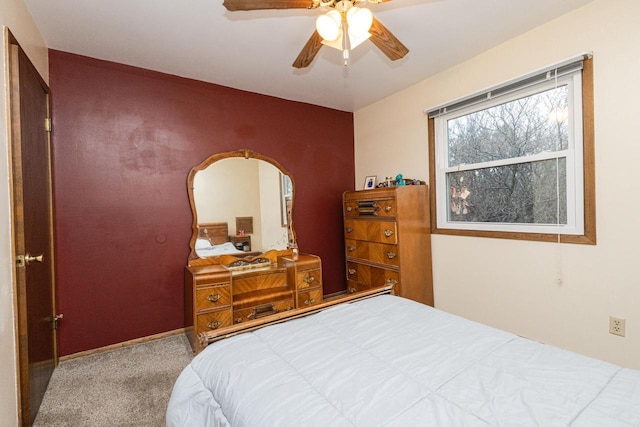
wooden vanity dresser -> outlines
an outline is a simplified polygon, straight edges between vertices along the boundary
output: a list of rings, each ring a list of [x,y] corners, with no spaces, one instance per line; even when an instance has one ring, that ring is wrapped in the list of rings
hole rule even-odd
[[[195,353],[202,351],[197,338],[199,333],[218,329],[297,308],[320,304],[323,300],[322,272],[320,258],[314,255],[301,254],[295,261],[292,256],[279,256],[277,264],[262,268],[234,271],[223,265],[201,265],[187,266],[185,272],[185,324],[186,334]]]
[[[433,286],[431,260],[431,245],[428,189],[427,185],[408,185],[395,187],[345,192],[343,196],[343,206],[347,283],[347,292],[352,293],[387,284],[394,284],[398,295],[433,306]]]
[[[196,354],[203,349],[199,335],[212,331],[222,334],[232,330],[251,328],[253,324],[275,319],[290,310],[323,304],[322,264],[318,256],[298,253],[299,244],[293,225],[293,215],[295,187],[293,177],[278,161],[247,149],[213,154],[191,169],[187,178],[187,189],[193,221],[189,256],[185,270],[184,296],[185,332]],[[228,225],[233,219],[236,225],[230,237]],[[229,240],[241,252],[228,247]],[[260,225],[254,229],[254,217]]]

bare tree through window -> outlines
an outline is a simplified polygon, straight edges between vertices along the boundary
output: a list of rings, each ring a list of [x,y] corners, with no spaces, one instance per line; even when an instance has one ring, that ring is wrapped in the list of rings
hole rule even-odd
[[[463,170],[446,173],[448,193],[449,221],[531,224],[567,224],[566,177],[566,152],[569,142],[567,119],[569,90],[567,86],[561,86],[471,113],[447,121],[447,161],[450,168],[464,165]],[[542,153],[557,153],[554,159],[530,160],[531,157]]]

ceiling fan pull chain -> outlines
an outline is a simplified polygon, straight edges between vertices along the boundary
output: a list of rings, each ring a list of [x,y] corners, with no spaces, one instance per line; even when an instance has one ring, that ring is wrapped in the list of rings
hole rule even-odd
[[[349,39],[346,18],[345,20],[343,16],[343,23],[342,27],[343,35],[342,39],[343,49],[343,64],[345,67],[348,66],[349,58],[349,50],[348,41]]]

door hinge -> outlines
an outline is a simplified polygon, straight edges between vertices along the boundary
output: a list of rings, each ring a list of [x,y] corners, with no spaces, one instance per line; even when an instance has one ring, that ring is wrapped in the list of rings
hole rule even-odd
[[[44,125],[45,131],[50,132],[52,131],[52,123],[51,118],[45,118],[44,123]]]
[[[52,329],[54,330],[58,329],[58,322],[63,319],[63,314],[56,314],[58,315],[54,315],[52,319]]]

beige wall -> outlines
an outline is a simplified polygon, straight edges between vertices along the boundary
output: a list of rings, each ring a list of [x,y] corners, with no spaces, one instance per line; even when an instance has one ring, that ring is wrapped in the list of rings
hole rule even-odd
[[[236,235],[236,217],[254,217],[254,235],[252,235],[252,244],[255,238],[257,246],[261,242],[261,233],[260,224],[261,210],[260,189],[257,185],[260,181],[260,161],[255,159],[233,158],[228,158],[217,161],[214,166],[198,172],[194,179],[194,197],[197,203],[198,219],[199,223],[227,221],[230,235]]]
[[[469,94],[587,51],[594,53],[597,222],[597,246],[570,245],[437,235],[432,237],[435,301],[439,308],[534,339],[633,368],[640,368],[640,282],[638,254],[639,228],[634,222],[640,211],[640,198],[635,196],[635,187],[640,181],[640,140],[637,129],[637,104],[640,94],[638,47],[640,43],[640,3],[636,0],[597,0],[584,7],[507,42],[449,70],[355,113],[355,136],[356,186],[360,186],[367,175],[376,175],[380,178],[402,172],[405,176],[428,180],[426,119],[423,110]],[[608,334],[608,315],[627,318],[627,336],[623,338]]]
[[[14,324],[14,296],[11,223],[9,172],[8,120],[7,77],[7,44],[5,27],[9,28],[47,82],[48,80],[48,59],[46,47],[23,2],[15,0],[0,0],[0,26],[3,30],[2,45],[0,56],[0,116],[0,418],[3,426],[17,425],[18,421]]]
[[[283,249],[287,247],[288,239],[287,227],[282,227],[280,188],[280,170],[265,162],[261,162],[260,167],[260,179],[259,183],[260,187],[261,225],[260,224],[262,237],[260,251],[267,251],[273,249]]]

